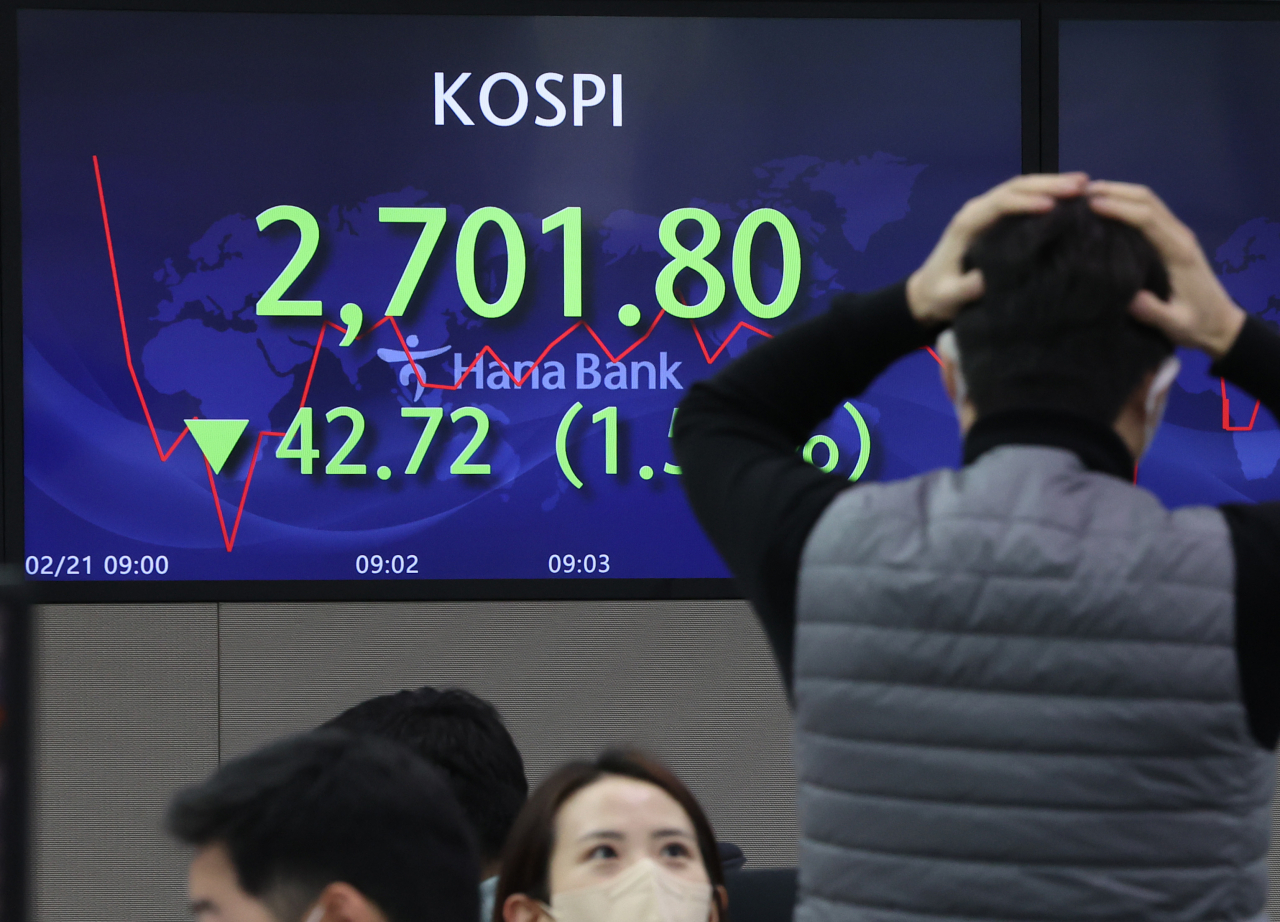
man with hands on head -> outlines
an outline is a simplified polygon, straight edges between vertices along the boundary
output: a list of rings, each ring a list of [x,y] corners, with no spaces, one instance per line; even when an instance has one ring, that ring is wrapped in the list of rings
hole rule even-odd
[[[689,392],[675,421],[675,448],[692,506],[763,622],[795,702],[802,827],[799,922],[1116,918],[1263,920],[1275,746],[1280,732],[1280,685],[1271,666],[1280,647],[1274,599],[1280,596],[1280,504],[1169,509],[1133,482],[1134,465],[1151,443],[1178,367],[1173,344],[1207,351],[1220,373],[1280,413],[1280,336],[1230,301],[1191,232],[1146,188],[1067,174],[1019,176],[964,204],[922,266],[904,282],[867,295],[838,297],[826,314],[762,344]],[[803,462],[795,449],[842,401],[858,394],[895,359],[935,341],[964,440],[964,466],[890,483],[852,484]]]

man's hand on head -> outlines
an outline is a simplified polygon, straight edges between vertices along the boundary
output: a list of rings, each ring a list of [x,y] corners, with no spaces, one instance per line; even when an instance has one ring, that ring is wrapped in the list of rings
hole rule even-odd
[[[979,270],[963,271],[963,258],[973,241],[1000,218],[1017,213],[1042,213],[1051,210],[1058,200],[1084,194],[1089,178],[1083,173],[1034,174],[1015,177],[968,201],[952,218],[935,248],[919,269],[908,278],[906,289],[908,305],[918,322],[931,326],[949,323],[965,304],[981,296],[983,292],[983,281]]]
[[[1171,291],[1169,301],[1163,301],[1150,291],[1138,292],[1130,311],[1140,320],[1158,328],[1179,345],[1200,349],[1215,359],[1221,358],[1231,348],[1245,321],[1245,312],[1235,304],[1213,271],[1193,232],[1177,218],[1151,190],[1141,185],[1095,180],[1088,184],[1086,192],[1093,210],[1100,215],[1122,221],[1140,229],[1155,247],[1167,269]]]

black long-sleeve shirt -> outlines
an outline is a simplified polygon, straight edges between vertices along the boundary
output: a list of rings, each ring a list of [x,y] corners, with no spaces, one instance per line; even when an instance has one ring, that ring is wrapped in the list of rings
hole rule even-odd
[[[801,459],[795,449],[844,400],[861,392],[897,358],[932,341],[937,332],[918,323],[908,309],[903,283],[865,296],[842,296],[828,312],[750,350],[713,377],[693,385],[675,420],[674,447],[693,510],[759,616],[789,687],[791,683],[797,577],[804,545],[817,519],[839,492],[854,487],[842,476],[823,472]],[[1236,648],[1244,699],[1252,732],[1262,746],[1274,749],[1280,736],[1280,532],[1280,503],[1223,506],[1236,558]],[[1130,479],[1134,460],[1117,434],[1108,427],[1071,414],[1015,411],[983,416],[965,437],[965,464],[1000,444],[1044,444],[1073,450],[1089,468]],[[1211,370],[1247,390],[1274,414],[1280,415],[1280,335],[1250,316],[1230,351]]]

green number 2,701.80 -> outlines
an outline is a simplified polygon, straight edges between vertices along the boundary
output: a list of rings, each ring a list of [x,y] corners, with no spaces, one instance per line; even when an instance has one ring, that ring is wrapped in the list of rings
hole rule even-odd
[[[492,320],[507,315],[521,299],[527,275],[525,242],[518,224],[508,212],[488,205],[468,215],[459,231],[455,251],[455,279],[464,302],[477,315]],[[734,289],[742,305],[757,318],[774,319],[790,308],[798,292],[802,267],[798,235],[789,219],[774,208],[758,208],[745,216],[737,229],[732,247],[731,268]],[[654,286],[658,305],[676,318],[697,319],[709,315],[723,303],[727,288],[723,275],[708,259],[720,241],[721,227],[714,215],[704,209],[689,207],[671,210],[659,224],[659,242],[672,259],[660,271]],[[321,300],[290,300],[283,297],[304,272],[318,249],[320,230],[316,218],[300,206],[280,205],[265,210],[255,218],[260,232],[279,222],[291,222],[301,233],[297,250],[257,303],[259,316],[321,316],[323,306]],[[445,207],[379,207],[380,223],[422,224],[422,229],[386,308],[386,316],[403,316],[446,225]],[[571,205],[543,219],[542,234],[563,230],[563,314],[573,318],[582,317],[583,255],[582,208]],[[507,256],[506,276],[501,294],[491,303],[480,292],[475,265],[477,241],[483,228],[492,222],[502,234]],[[761,301],[752,278],[752,248],[759,229],[767,224],[777,232],[782,250],[782,280],[773,301]],[[676,280],[684,269],[699,274],[707,287],[702,300],[687,305],[676,292]],[[691,250],[676,235],[681,224],[690,221],[698,223],[702,236]]]

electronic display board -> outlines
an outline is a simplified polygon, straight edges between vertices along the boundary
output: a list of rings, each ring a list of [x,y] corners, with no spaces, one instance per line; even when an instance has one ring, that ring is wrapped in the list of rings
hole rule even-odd
[[[430,595],[451,581],[477,596],[502,595],[502,580],[541,580],[537,594],[612,593],[630,580],[719,580],[729,575],[687,508],[668,440],[677,403],[690,386],[757,342],[823,310],[833,295],[891,284],[919,264],[962,201],[1021,170],[1021,24],[1016,20],[430,16],[18,11],[24,463],[22,553],[30,580],[175,585],[215,597],[232,583],[282,581],[303,597],[324,597],[338,582],[381,581],[379,592]],[[855,480],[897,478],[958,461],[958,433],[932,358],[925,349],[902,360],[798,447],[807,460]]]
[[[1280,21],[1082,21],[1064,20],[1059,24],[1060,164],[1064,170],[1083,169],[1093,176],[1149,184],[1194,231],[1229,292],[1242,307],[1273,325],[1280,319],[1280,177],[1274,168],[1280,132]],[[1203,353],[1180,350],[1183,367],[1171,393],[1163,426],[1139,469],[1139,483],[1153,490],[1169,505],[1280,500],[1280,429],[1272,415],[1244,392],[1209,374],[1210,360]]]

